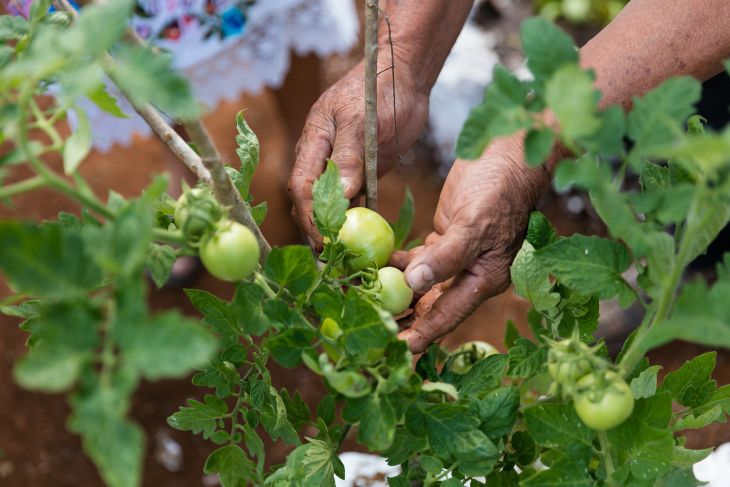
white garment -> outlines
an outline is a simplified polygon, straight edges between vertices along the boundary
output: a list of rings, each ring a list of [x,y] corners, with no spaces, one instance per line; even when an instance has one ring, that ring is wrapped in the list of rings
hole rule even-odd
[[[243,34],[222,38],[215,36],[204,39],[204,30],[195,22],[175,24],[183,33],[173,40],[162,37],[152,41],[159,46],[172,52],[175,65],[189,80],[196,98],[209,110],[213,110],[220,101],[237,99],[242,93],[256,93],[265,87],[277,88],[282,85],[289,68],[291,50],[300,55],[313,53],[321,57],[331,54],[346,52],[357,42],[359,26],[353,0],[259,0],[248,9]],[[81,100],[78,105],[88,114],[92,130],[92,144],[97,150],[107,151],[115,144],[128,145],[135,133],[145,136],[151,135],[151,131],[140,117],[136,115],[131,107],[111,86],[109,91],[118,97],[120,107],[130,118],[117,118],[101,110],[89,100]],[[164,12],[158,15],[132,21],[136,29],[144,27],[157,32],[172,18],[175,12]],[[186,0],[179,2],[165,0],[162,6],[191,9],[191,5],[201,4],[206,0]],[[68,116],[73,128],[76,124],[74,113]]]

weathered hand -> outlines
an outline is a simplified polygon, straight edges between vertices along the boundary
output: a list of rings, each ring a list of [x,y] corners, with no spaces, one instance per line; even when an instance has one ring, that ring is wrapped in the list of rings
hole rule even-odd
[[[296,160],[289,182],[289,189],[294,205],[295,217],[306,234],[317,244],[322,243],[312,219],[312,185],[324,170],[327,157],[331,157],[339,168],[346,196],[351,199],[358,195],[363,188],[364,124],[364,65],[360,64],[324,93],[311,109],[296,150]],[[425,125],[428,109],[428,90],[421,89],[409,72],[407,65],[396,58],[396,109],[394,114],[393,105],[392,78],[390,71],[381,72],[378,78],[378,113],[379,175],[392,168],[399,154],[411,147]],[[395,122],[397,122],[398,145],[396,143]],[[388,63],[379,70],[387,68]]]
[[[523,239],[530,212],[549,181],[548,173],[543,167],[529,168],[523,160],[522,138],[518,135],[495,140],[478,161],[456,161],[449,173],[442,191],[434,219],[434,231],[427,238],[424,246],[394,256],[393,262],[402,266],[406,263],[406,280],[417,293],[424,293],[408,323],[409,327],[400,334],[414,352],[422,352],[432,342],[452,330],[485,300],[505,290],[509,284],[509,267]]]

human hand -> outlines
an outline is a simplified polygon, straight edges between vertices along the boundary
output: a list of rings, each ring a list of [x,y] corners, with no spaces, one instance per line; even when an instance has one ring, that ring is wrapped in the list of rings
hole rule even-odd
[[[307,235],[317,245],[321,244],[322,239],[315,227],[312,215],[312,188],[314,182],[324,170],[327,157],[331,157],[338,166],[347,199],[353,199],[363,190],[364,124],[364,66],[362,62],[325,92],[313,106],[308,116],[296,150],[296,159],[289,183],[289,191],[293,201],[295,218]],[[407,64],[396,57],[395,66],[396,105],[394,113],[393,103],[392,77],[389,71],[382,72],[378,78],[378,174],[382,174],[393,167],[399,155],[413,145],[425,125],[428,111],[428,90],[419,84],[416,77],[409,73]],[[381,72],[388,65],[379,67]]]
[[[531,168],[523,161],[522,137],[520,134],[495,140],[478,161],[456,161],[449,173],[440,197],[434,220],[434,231],[427,238],[424,246],[395,254],[391,262],[406,268],[406,279],[416,293],[425,293],[416,305],[415,311],[405,324],[410,326],[399,335],[415,353],[423,352],[430,343],[452,330],[475,310],[483,301],[505,290],[509,285],[509,267],[523,240],[529,216],[543,190],[549,183],[549,174],[543,167]]]

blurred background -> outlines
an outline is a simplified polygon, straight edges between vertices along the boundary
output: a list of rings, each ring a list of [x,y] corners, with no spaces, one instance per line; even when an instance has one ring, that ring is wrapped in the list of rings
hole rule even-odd
[[[319,95],[362,58],[362,0],[139,0],[133,25],[141,36],[171,51],[208,110],[204,120],[217,146],[229,161],[235,161],[235,114],[242,109],[261,142],[261,163],[252,187],[256,202],[268,200],[269,212],[262,231],[274,246],[302,242],[302,236],[291,218],[286,183],[293,160],[294,148],[308,111]],[[453,159],[454,143],[470,107],[478,103],[497,63],[519,72],[523,69],[518,33],[521,20],[537,13],[557,21],[582,45],[624,7],[624,0],[479,0],[434,89],[428,128],[397,168],[380,181],[380,211],[394,221],[408,186],[417,202],[412,238],[423,238],[429,233],[441,186]],[[62,397],[30,393],[17,387],[10,376],[13,362],[24,353],[25,336],[13,318],[0,318],[0,486],[35,487],[96,486],[102,483],[89,459],[82,453],[80,439],[64,429],[69,410]],[[112,189],[125,196],[134,196],[159,172],[171,174],[170,192],[176,196],[182,179],[191,180],[185,169],[137,118],[114,119],[90,107],[95,149],[81,169],[99,195]],[[132,415],[145,429],[148,437],[144,486],[216,486],[217,478],[202,475],[202,466],[213,445],[196,436],[167,427],[166,418],[188,399],[204,393],[183,380],[144,384],[137,393]],[[512,319],[526,335],[527,303],[509,291],[486,302],[469,320],[442,342],[449,348],[472,339],[487,340],[503,350],[504,324]],[[549,192],[539,205],[563,236],[574,233],[601,234],[605,232],[583,194]],[[228,299],[233,287],[213,279],[191,261],[176,269],[174,286],[149,292],[152,306],[157,309],[176,307],[195,314],[181,290],[182,286],[206,289]],[[0,217],[53,218],[60,211],[78,211],[77,207],[55,193],[43,191],[19,196],[14,207],[0,206]],[[730,92],[725,75],[707,82],[699,111],[718,127],[726,123]],[[609,302],[603,305],[600,331],[613,350],[636,323],[636,315]],[[281,386],[300,391],[307,403],[316,404],[323,391],[318,379],[304,369],[292,371],[274,369],[274,380]],[[701,351],[698,347],[677,342],[653,353],[652,361],[672,370]],[[730,428],[718,425],[688,437],[692,447],[713,446],[730,440]],[[720,352],[716,378],[721,385],[730,381],[730,355]],[[15,15],[27,12],[28,1],[6,0],[4,8]],[[711,276],[714,260],[713,251],[695,266],[696,272]],[[281,463],[287,451],[281,445],[269,445],[269,463]],[[60,125],[67,133],[75,122],[72,116]],[[28,176],[15,172],[8,183]],[[10,293],[0,280],[0,297]],[[359,450],[353,441],[345,449]]]

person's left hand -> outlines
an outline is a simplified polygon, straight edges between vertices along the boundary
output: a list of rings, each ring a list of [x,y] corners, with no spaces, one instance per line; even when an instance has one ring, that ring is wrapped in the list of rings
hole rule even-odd
[[[474,311],[483,301],[505,290],[509,285],[509,267],[523,240],[529,215],[545,187],[549,184],[549,175],[543,167],[531,168],[523,161],[522,135],[515,135],[494,140],[479,160],[471,161],[457,160],[448,175],[441,194],[434,219],[434,231],[426,238],[425,245],[406,252],[397,252],[390,261],[395,265],[406,268],[406,279],[416,293],[424,293],[407,323],[409,327],[398,336],[407,341],[413,353],[421,353],[431,343],[453,329]]]

